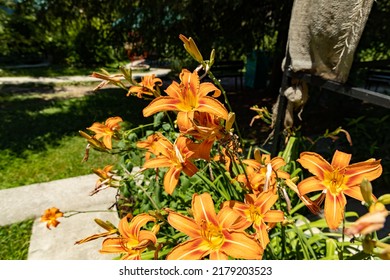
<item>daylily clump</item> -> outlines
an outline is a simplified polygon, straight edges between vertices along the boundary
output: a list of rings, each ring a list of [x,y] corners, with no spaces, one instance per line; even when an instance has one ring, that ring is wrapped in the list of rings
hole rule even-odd
[[[295,145],[298,138],[290,131],[286,131],[286,147],[275,155],[242,137],[226,94],[219,80],[212,74],[215,52],[211,52],[210,59],[205,60],[192,38],[180,34],[179,39],[184,43],[184,47],[199,65],[195,70],[181,69],[178,81],[174,81],[161,93],[162,78],[146,73],[138,83],[131,76],[131,69],[121,68],[122,74],[94,73],[93,76],[103,80],[98,88],[111,83],[123,88],[129,98],[136,96],[150,101],[142,111],[143,117],[153,117],[153,122],[128,129],[121,127],[122,117],[110,117],[103,123],[95,122],[88,128],[92,133],[79,132],[88,142],[84,162],[88,159],[89,146],[98,151],[121,155],[120,160],[92,170],[98,177],[92,194],[111,186],[118,189],[114,205],[120,218],[118,227],[107,221],[95,220],[105,231],[96,233],[75,243],[80,244],[99,238],[104,238],[100,252],[116,254],[123,260],[158,259],[176,260],[281,259],[344,259],[365,256],[369,258],[389,258],[390,246],[376,237],[376,231],[383,229],[389,213],[386,207],[390,202],[390,195],[375,196],[370,182],[382,175],[381,161],[373,158],[366,161],[350,164],[353,155],[336,150],[330,163],[315,151],[300,151],[300,145]],[[359,200],[368,209],[368,213],[351,222],[349,218],[358,216],[346,211],[347,196]],[[57,225],[62,213],[53,208],[43,215],[48,227]],[[254,110],[262,116],[257,118],[270,123],[274,116],[265,108]],[[344,132],[351,144],[350,135],[340,127],[336,132],[328,133],[334,141],[337,133]],[[345,235],[352,238],[348,246]],[[206,75],[211,79],[202,81]],[[224,96],[224,103],[218,99]],[[358,252],[360,244],[363,250]]]

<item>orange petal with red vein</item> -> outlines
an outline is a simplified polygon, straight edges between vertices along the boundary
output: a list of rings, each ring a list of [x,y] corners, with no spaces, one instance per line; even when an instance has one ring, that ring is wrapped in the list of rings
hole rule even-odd
[[[237,230],[244,230],[249,227],[252,224],[249,222],[236,212],[232,209],[228,207],[223,207],[219,212],[217,216],[218,217],[219,225],[223,228],[227,228]]]
[[[366,161],[353,164],[349,165],[346,169],[345,171],[345,175],[349,177],[347,183],[347,185],[351,186],[356,185],[361,183],[364,178],[365,178],[370,181],[374,180],[381,176],[383,170],[382,169],[382,165],[380,164],[381,160],[376,160],[372,159]]]
[[[150,159],[144,163],[143,168],[154,168],[165,167],[169,167],[172,165],[172,161],[168,159],[165,157],[158,157]]]
[[[143,109],[143,113],[144,117],[147,117],[152,115],[158,112],[165,111],[171,111],[180,110],[180,106],[181,104],[179,100],[168,96],[163,96],[155,99],[146,107]]]
[[[265,222],[269,222],[273,223],[282,222],[284,219],[284,215],[283,211],[279,210],[269,210],[264,216],[263,218]]]
[[[196,222],[200,224],[204,221],[210,222],[214,224],[214,225],[218,225],[217,217],[215,211],[214,204],[212,200],[211,195],[208,193],[204,193],[200,195],[194,193],[192,200],[192,205],[193,215]]]
[[[326,189],[326,188],[322,183],[322,181],[321,181],[315,177],[309,177],[300,182],[297,187],[298,187],[299,193],[300,195],[304,195],[311,192],[316,191],[318,191]]]
[[[344,195],[342,194],[337,195],[333,195],[329,192],[327,192],[326,195],[324,210],[325,216],[326,221],[330,229],[337,229],[342,221],[344,216],[344,210],[346,203],[346,199]]]
[[[175,189],[178,183],[181,171],[182,171],[182,168],[173,167],[172,166],[164,176],[164,188],[167,193],[171,195]]]
[[[336,150],[333,156],[331,164],[334,168],[342,169],[349,165],[350,160],[351,158],[351,154],[349,154]]]
[[[210,249],[205,245],[204,241],[200,238],[196,238],[185,242],[178,245],[167,255],[166,259],[169,260],[199,260],[210,253]]]
[[[320,180],[324,180],[324,173],[327,172],[332,172],[333,170],[332,166],[321,156],[319,154],[311,152],[305,152],[301,153],[300,157],[297,161],[305,168],[309,170],[312,174],[316,175]]]
[[[204,97],[200,98],[198,102],[199,104],[196,110],[200,112],[207,112],[215,115],[225,120],[229,119],[228,118],[228,112],[227,110],[221,102],[214,98],[207,96]]]
[[[182,214],[171,211],[168,210],[169,214],[168,217],[168,221],[171,226],[180,231],[184,233],[192,238],[196,238],[200,236],[200,228],[199,226],[193,219],[183,215]]]
[[[225,237],[225,241],[220,250],[222,250],[228,255],[234,258],[241,259],[255,259],[259,260],[262,259],[263,250],[257,242],[247,234],[243,232],[235,232],[227,233],[229,232],[224,232]]]
[[[205,83],[201,83],[200,86],[198,94],[199,97],[203,97],[207,95],[209,93],[214,91],[214,95],[213,93],[212,97],[216,98],[220,96],[221,95],[221,91],[213,84],[208,82],[203,82]]]

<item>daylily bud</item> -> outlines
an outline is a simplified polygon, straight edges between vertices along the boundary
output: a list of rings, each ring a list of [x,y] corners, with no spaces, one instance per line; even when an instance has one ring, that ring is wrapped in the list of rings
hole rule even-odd
[[[197,46],[194,41],[191,37],[187,38],[184,35],[180,34],[179,37],[183,42],[184,43],[184,47],[189,54],[198,62],[200,63],[203,62],[203,58]]]
[[[383,195],[378,198],[378,202],[380,202],[385,205],[390,204],[390,194],[385,194]]]
[[[225,128],[227,131],[231,131],[230,130],[232,127],[235,121],[235,113],[233,112],[229,112],[227,122],[226,120]]]
[[[365,178],[364,178],[360,185],[360,189],[364,200],[368,205],[371,205],[372,201],[372,186],[370,182]]]
[[[210,56],[209,66],[211,67],[214,63],[215,59],[215,49],[212,49]]]
[[[262,161],[261,157],[261,153],[259,149],[255,149],[254,153],[254,157],[256,161],[261,163]]]

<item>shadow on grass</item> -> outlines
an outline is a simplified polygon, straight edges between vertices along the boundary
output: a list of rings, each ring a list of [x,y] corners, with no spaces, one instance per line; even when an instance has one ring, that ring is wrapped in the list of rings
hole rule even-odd
[[[143,117],[142,110],[149,102],[133,97],[126,97],[126,92],[119,89],[103,89],[92,94],[85,93],[82,97],[61,99],[55,98],[45,99],[45,93],[51,92],[46,86],[42,91],[36,90],[27,94],[1,94],[0,113],[0,150],[9,150],[14,154],[20,156],[25,150],[40,151],[44,150],[46,145],[55,145],[59,140],[65,136],[78,134],[79,129],[84,131],[96,121],[102,122],[107,118],[113,116],[121,116],[131,127],[151,120]]]

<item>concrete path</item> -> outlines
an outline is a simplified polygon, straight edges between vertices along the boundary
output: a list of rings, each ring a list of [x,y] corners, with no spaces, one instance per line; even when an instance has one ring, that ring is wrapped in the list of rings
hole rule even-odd
[[[5,84],[9,84],[13,85],[18,84],[50,84],[71,83],[84,82],[96,82],[101,80],[87,75],[83,76],[69,76],[47,77],[0,77],[0,85]],[[133,72],[132,78],[137,79],[146,75],[150,75],[154,74],[157,77],[163,77],[167,75],[172,69],[156,68],[152,68],[148,71],[140,72]]]
[[[94,189],[95,181],[99,178],[94,174],[84,176],[30,185],[0,191],[0,198],[2,209],[2,213],[0,216],[0,226],[11,224],[33,218],[35,219],[33,226],[31,240],[29,250],[28,259],[41,260],[97,260],[111,259],[116,256],[110,254],[106,255],[101,254],[97,251],[101,248],[102,239],[100,239],[79,245],[74,245],[75,241],[79,240],[96,233],[104,232],[104,229],[98,226],[94,221],[95,218],[111,221],[116,226],[119,220],[116,212],[107,212],[108,208],[115,202],[116,189],[109,188],[91,196],[88,194]],[[45,223],[40,222],[40,217],[46,208],[57,207],[63,212],[72,211],[105,211],[103,212],[92,212],[79,214],[66,218],[59,218],[60,224],[55,228],[48,230]]]

